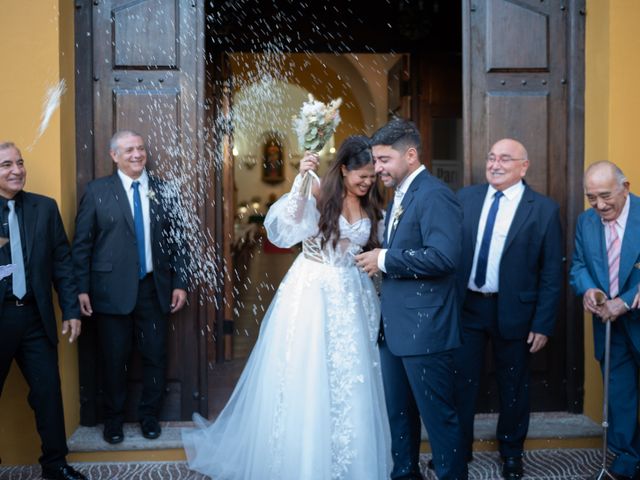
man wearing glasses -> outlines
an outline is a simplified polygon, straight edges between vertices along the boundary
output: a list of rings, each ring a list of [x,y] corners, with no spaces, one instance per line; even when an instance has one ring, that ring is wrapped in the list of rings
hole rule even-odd
[[[608,470],[618,479],[636,479],[640,477],[640,429],[638,423],[638,375],[640,368],[640,317],[638,288],[640,278],[640,199],[629,191],[630,184],[621,170],[612,162],[602,161],[591,165],[584,174],[584,190],[591,208],[581,214],[577,223],[574,252],[569,281],[577,294],[583,296],[584,309],[593,314],[594,354],[604,369],[606,322],[611,321],[609,400],[609,422],[608,447],[616,455]]]
[[[507,479],[517,479],[523,475],[522,456],[529,423],[529,361],[531,354],[541,350],[554,330],[563,279],[562,238],[558,204],[549,198],[535,192],[523,180],[530,164],[526,150],[522,144],[512,139],[501,139],[491,149],[486,160],[486,184],[470,186],[458,191],[458,197],[463,209],[463,239],[461,261],[458,271],[458,283],[462,306],[463,344],[456,353],[456,401],[461,425],[466,458],[472,460],[473,424],[479,384],[484,362],[486,343],[491,341],[499,391],[500,409],[496,434],[503,463],[503,476]]]

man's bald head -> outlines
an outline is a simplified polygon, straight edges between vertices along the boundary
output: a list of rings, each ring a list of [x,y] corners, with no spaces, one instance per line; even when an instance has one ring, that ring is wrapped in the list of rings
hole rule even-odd
[[[584,186],[585,194],[591,206],[604,221],[615,221],[620,215],[626,202],[629,191],[629,183],[621,169],[611,161],[599,161],[589,166],[585,172],[584,181]]]
[[[492,186],[498,190],[503,191],[514,185],[522,180],[526,174],[529,165],[528,154],[525,148],[519,141],[509,138],[505,138],[496,142],[492,147],[487,157],[486,170],[486,176],[487,180]]]

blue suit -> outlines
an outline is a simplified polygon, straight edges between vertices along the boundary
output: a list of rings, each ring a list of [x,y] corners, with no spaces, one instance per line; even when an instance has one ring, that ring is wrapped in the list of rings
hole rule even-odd
[[[462,206],[464,218],[461,262],[458,271],[458,283],[462,306],[463,345],[456,353],[456,399],[463,433],[465,454],[470,458],[473,439],[473,423],[486,343],[491,339],[499,391],[500,415],[496,432],[502,457],[517,457],[521,455],[529,424],[530,409],[529,378],[529,346],[526,342],[529,332],[551,336],[554,331],[563,280],[562,237],[558,203],[535,192],[525,184],[523,192],[507,234],[499,265],[499,291],[497,296],[487,297],[469,292],[467,288],[472,269],[480,218],[489,184],[476,185],[464,188],[457,193]]]
[[[387,406],[391,427],[394,467],[391,478],[421,479],[418,462],[420,438],[420,416],[423,420],[429,435],[437,475],[441,480],[467,478],[466,464],[460,456],[460,429],[453,399],[453,350],[460,345],[459,316],[455,271],[460,252],[462,215],[456,197],[447,186],[424,170],[414,178],[402,201],[402,211],[387,243],[388,231],[394,223],[388,214],[386,218],[385,239],[383,247],[387,249],[381,293],[382,329],[380,348]]]
[[[617,319],[611,326],[609,405],[609,447],[618,456],[610,467],[613,472],[632,477],[640,465],[640,431],[638,427],[638,378],[640,363],[640,310],[632,310]],[[570,282],[577,295],[583,295],[588,289],[597,288],[609,293],[608,261],[603,223],[595,210],[589,209],[579,216],[576,231],[575,247],[571,269]],[[640,279],[640,198],[630,193],[629,213],[622,242],[619,270],[619,295],[629,306],[633,301]],[[605,324],[595,315],[593,321],[595,357],[604,366]]]

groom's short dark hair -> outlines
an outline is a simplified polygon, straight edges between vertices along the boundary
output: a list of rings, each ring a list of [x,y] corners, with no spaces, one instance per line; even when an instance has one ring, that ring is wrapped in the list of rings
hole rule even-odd
[[[415,124],[411,121],[399,118],[394,118],[374,133],[371,140],[371,146],[382,145],[387,145],[398,151],[402,151],[412,147],[416,149],[420,156],[422,149],[421,136]]]

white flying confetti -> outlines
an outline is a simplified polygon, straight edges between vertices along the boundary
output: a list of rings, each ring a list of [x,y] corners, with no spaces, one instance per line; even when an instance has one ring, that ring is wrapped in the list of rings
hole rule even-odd
[[[43,104],[43,110],[41,116],[41,120],[37,135],[36,137],[27,150],[31,150],[38,140],[39,140],[46,130],[53,114],[57,110],[60,105],[61,96],[66,92],[66,83],[65,79],[61,79],[59,83],[53,86],[48,89]]]

